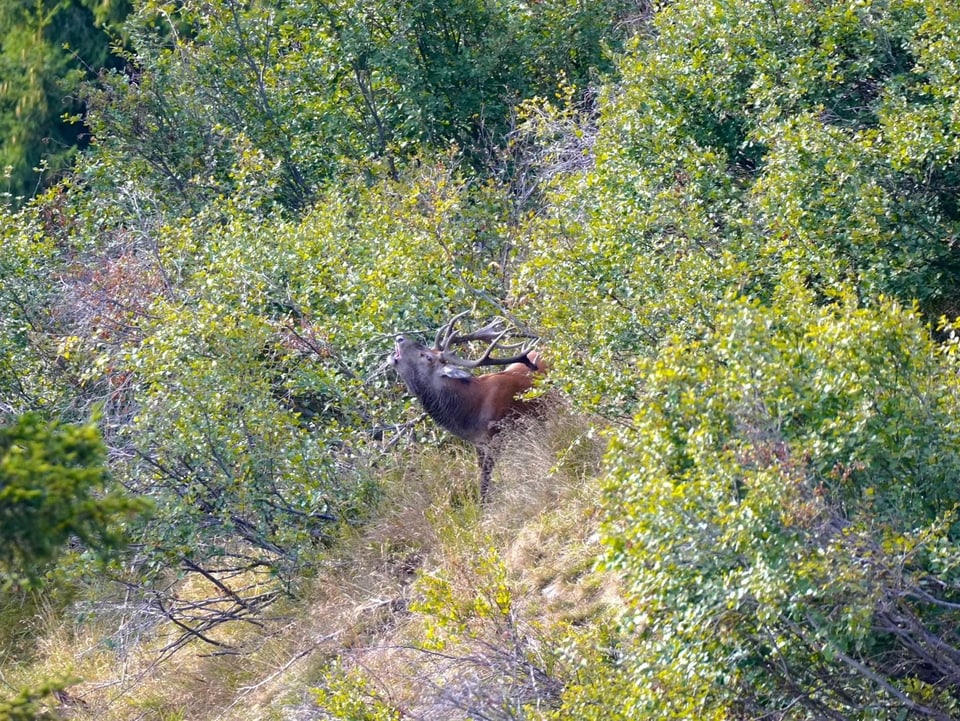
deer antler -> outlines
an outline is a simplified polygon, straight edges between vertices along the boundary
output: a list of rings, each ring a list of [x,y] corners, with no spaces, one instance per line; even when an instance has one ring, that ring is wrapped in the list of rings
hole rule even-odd
[[[534,338],[526,342],[506,345],[500,345],[501,341],[515,329],[502,318],[497,318],[481,328],[467,334],[459,334],[454,331],[455,324],[470,313],[466,311],[455,316],[440,329],[437,335],[434,348],[440,352],[445,363],[465,368],[472,368],[491,365],[507,365],[518,362],[523,363],[532,369],[536,369],[535,364],[529,359],[528,354],[534,347],[538,339]],[[457,344],[465,344],[473,341],[483,341],[489,343],[482,355],[476,360],[463,359],[450,352],[450,346]],[[497,348],[504,350],[521,349],[519,354],[508,358],[490,358],[491,353]]]
[[[438,330],[435,340],[434,346],[434,350],[447,351],[457,335],[454,332],[454,328],[457,322],[469,314],[470,310],[459,313],[453,317]]]

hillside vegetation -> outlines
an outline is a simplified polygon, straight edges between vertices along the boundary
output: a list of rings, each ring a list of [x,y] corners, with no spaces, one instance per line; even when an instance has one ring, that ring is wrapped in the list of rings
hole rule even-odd
[[[62,181],[3,210],[0,280],[0,719],[152,720],[657,719],[950,719],[960,717],[960,351],[960,2],[936,0],[598,0],[414,0],[236,4],[138,2],[117,35],[124,68],[103,71],[80,90],[91,142]],[[553,405],[547,424],[517,429],[497,467],[490,502],[477,505],[473,453],[427,420],[384,364],[396,333],[425,335],[464,309],[479,323],[500,315],[536,332],[551,371],[538,389]]]

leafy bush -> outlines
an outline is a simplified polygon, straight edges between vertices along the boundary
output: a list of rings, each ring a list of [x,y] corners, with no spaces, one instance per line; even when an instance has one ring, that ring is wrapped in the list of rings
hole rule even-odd
[[[7,698],[0,698],[0,721],[54,721],[62,717],[49,710],[49,698],[69,685],[68,681],[57,681],[44,684],[38,688],[20,690],[15,696]]]
[[[643,367],[646,386],[631,428],[618,434],[609,455],[611,473],[607,496],[609,557],[626,575],[637,641],[629,667],[636,686],[635,713],[666,718],[720,718],[773,713],[783,718],[862,718],[898,712],[914,718],[951,718],[958,710],[954,662],[960,643],[955,631],[958,489],[951,481],[960,469],[958,428],[953,410],[958,392],[955,367],[938,354],[919,315],[888,302],[873,308],[860,308],[849,293],[833,303],[817,305],[807,290],[785,285],[769,305],[734,297],[717,313],[711,332],[699,341],[674,340]]]
[[[74,115],[83,111],[77,95],[80,85],[102,68],[116,64],[117,58],[111,55],[107,24],[120,22],[129,11],[130,3],[71,0],[67,2],[27,4],[9,1],[0,6],[0,73],[5,79],[0,89],[0,201],[5,207],[18,206],[44,188],[53,185],[68,171],[78,152],[88,141],[86,130]]]
[[[121,539],[116,523],[125,516],[143,508],[142,504],[131,500],[122,493],[107,487],[104,447],[94,426],[88,425],[84,427],[44,422],[37,414],[27,414],[0,428],[0,573],[0,580],[7,589],[13,583],[37,581],[69,544],[74,540],[92,552],[103,554],[118,548]]]
[[[104,183],[135,179],[189,211],[235,190],[240,169],[256,154],[266,199],[300,211],[312,205],[321,186],[360,173],[396,178],[400,165],[419,156],[458,147],[480,168],[510,127],[513,105],[535,95],[553,95],[564,78],[582,87],[613,66],[604,44],[619,47],[625,34],[618,20],[634,8],[629,0],[608,0],[587,4],[560,0],[541,3],[411,0],[391,5],[343,0],[318,6],[310,3],[246,6],[229,0],[172,6],[145,3],[131,22],[130,69],[108,73],[86,95],[93,132],[100,138],[97,172]]]
[[[803,278],[825,298],[849,282],[867,299],[889,294],[908,304],[916,299],[933,317],[954,306],[960,279],[954,243],[960,223],[951,189],[956,186],[958,127],[941,119],[955,116],[955,63],[955,9],[905,0],[869,2],[730,2],[691,0],[666,4],[651,18],[651,33],[638,38],[620,63],[620,81],[602,98],[592,167],[554,181],[550,204],[532,224],[530,255],[517,283],[518,292],[535,296],[543,325],[555,330],[556,375],[581,403],[614,414],[633,412],[640,382],[630,368],[634,358],[650,356],[672,333],[697,338],[711,321],[712,309],[732,291],[767,299],[783,272]]]
[[[117,198],[87,195],[72,188],[20,212],[6,231],[16,240],[5,269],[4,297],[11,311],[0,340],[9,354],[2,378],[21,408],[40,405],[32,387],[48,389],[43,404],[67,414],[95,406],[102,409],[101,426],[112,450],[111,469],[120,482],[154,501],[154,513],[137,526],[136,557],[122,581],[142,591],[144,602],[208,638],[212,625],[237,618],[210,601],[202,614],[170,579],[170,572],[203,578],[227,605],[244,597],[240,616],[291,591],[341,525],[357,521],[377,489],[371,468],[378,460],[380,439],[394,440],[408,428],[400,422],[408,398],[388,382],[383,363],[396,332],[426,332],[447,317],[452,308],[474,305],[495,313],[502,303],[516,251],[509,201],[492,185],[472,183],[447,158],[424,163],[399,179],[325,190],[324,202],[298,218],[264,210],[252,180],[243,180],[245,190],[174,223],[145,187],[129,187]]]

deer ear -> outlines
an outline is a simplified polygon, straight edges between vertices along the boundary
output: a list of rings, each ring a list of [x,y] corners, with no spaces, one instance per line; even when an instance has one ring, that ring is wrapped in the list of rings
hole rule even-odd
[[[455,379],[466,379],[472,377],[472,375],[467,369],[452,365],[444,365],[441,370],[440,375],[444,377]]]

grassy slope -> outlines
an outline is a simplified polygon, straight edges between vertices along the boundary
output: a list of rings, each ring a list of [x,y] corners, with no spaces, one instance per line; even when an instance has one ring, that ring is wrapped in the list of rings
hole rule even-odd
[[[495,496],[483,509],[467,499],[476,472],[472,450],[457,443],[408,453],[384,478],[385,498],[377,514],[330,551],[304,597],[282,609],[270,609],[277,619],[262,629],[238,627],[224,631],[252,651],[244,655],[210,655],[210,647],[192,646],[159,666],[154,660],[170,629],[147,624],[141,633],[131,632],[122,648],[104,646],[103,638],[115,637],[118,623],[135,624],[138,619],[116,607],[98,620],[76,623],[51,612],[41,623],[43,639],[36,664],[13,674],[28,681],[64,673],[83,679],[71,689],[71,718],[109,720],[295,719],[299,721],[324,718],[312,690],[326,681],[331,665],[362,670],[372,695],[419,718],[458,718],[455,706],[469,705],[479,694],[538,695],[524,684],[503,686],[503,659],[510,661],[522,642],[524,656],[538,658],[538,646],[556,627],[589,625],[619,603],[614,581],[592,569],[599,549],[596,481],[601,445],[583,420],[567,416],[551,421],[546,432],[520,434],[498,466]],[[425,649],[437,619],[416,610],[425,588],[423,579],[441,579],[454,598],[469,602],[490,579],[484,565],[493,557],[502,562],[512,597],[511,614],[481,619],[440,654]],[[476,688],[480,659],[484,678],[500,675],[488,688]]]

